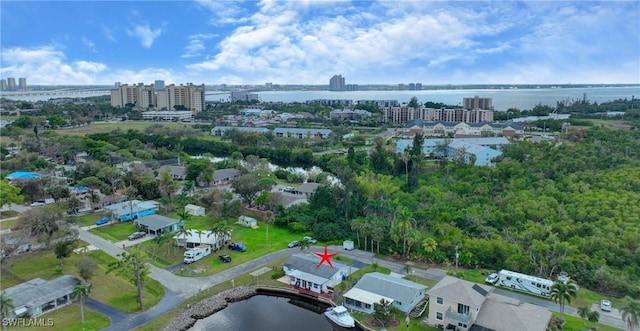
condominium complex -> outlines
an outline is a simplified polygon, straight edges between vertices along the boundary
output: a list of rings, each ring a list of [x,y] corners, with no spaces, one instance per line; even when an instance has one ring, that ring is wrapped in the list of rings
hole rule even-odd
[[[340,75],[334,75],[330,80],[329,86],[329,90],[332,91],[345,91],[346,89],[345,78]]]
[[[205,89],[204,84],[200,85],[196,85],[190,84],[177,86],[172,84],[157,91],[154,85],[145,85],[140,83],[136,85],[117,85],[111,92],[111,105],[114,107],[123,107],[129,104],[134,104],[144,109],[153,108],[164,110],[176,110],[180,108],[194,112],[199,112],[205,110]],[[163,81],[160,85],[158,80],[155,85],[164,86]]]
[[[433,122],[437,121],[448,122],[478,123],[485,122],[493,122],[493,112],[492,108],[471,107],[471,108],[466,107],[452,109],[440,108],[440,109],[421,107],[396,106],[392,107],[385,107],[382,109],[384,115],[383,120],[394,125],[403,124],[415,120],[423,120]],[[474,98],[464,98],[466,104],[468,99],[470,105],[475,105],[474,102],[485,107],[491,105],[491,98],[479,98]]]
[[[493,110],[492,102],[492,98],[481,98],[477,96],[472,97],[474,98],[463,98],[463,101],[464,109],[474,109]]]
[[[18,78],[18,85],[16,85],[16,79],[11,77],[8,77],[10,78],[0,80],[0,87],[2,91],[26,91],[28,90],[26,80],[26,78]]]

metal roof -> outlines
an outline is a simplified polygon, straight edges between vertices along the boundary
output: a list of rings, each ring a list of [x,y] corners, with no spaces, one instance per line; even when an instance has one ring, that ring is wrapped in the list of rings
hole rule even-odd
[[[155,215],[150,215],[139,218],[135,223],[146,226],[148,230],[156,231],[168,227],[181,221],[174,219],[165,216],[154,214]]]
[[[386,301],[393,302],[395,299],[378,294],[354,287],[347,292],[343,295],[345,298],[349,298],[357,301],[372,305],[372,307],[374,303],[379,303],[381,299],[385,299]]]
[[[329,279],[343,268],[349,267],[347,265],[332,258],[333,269],[325,263],[324,263],[319,266],[320,258],[313,254],[296,254],[289,257],[283,264],[284,266],[310,274],[318,276],[327,279]]]
[[[82,281],[76,277],[71,275],[64,275],[52,280],[44,280],[40,278],[36,278],[9,288],[3,291],[5,295],[13,300],[13,304],[16,309],[23,307],[27,307],[31,308],[40,306],[71,293],[76,285],[82,284]]]
[[[397,301],[410,303],[416,296],[419,291],[426,289],[426,286],[400,278],[376,272],[364,274],[355,286],[357,288],[386,297],[392,298]]]

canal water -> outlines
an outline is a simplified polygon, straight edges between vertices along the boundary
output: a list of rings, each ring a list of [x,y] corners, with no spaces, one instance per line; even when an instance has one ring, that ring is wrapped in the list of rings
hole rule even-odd
[[[333,326],[322,313],[325,308],[321,304],[295,299],[263,295],[257,295],[246,300],[229,304],[228,307],[196,323],[190,330],[195,331],[320,331],[334,331]]]

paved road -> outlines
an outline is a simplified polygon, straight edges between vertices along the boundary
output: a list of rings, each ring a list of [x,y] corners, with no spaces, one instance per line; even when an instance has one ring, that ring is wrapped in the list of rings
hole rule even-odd
[[[150,277],[160,282],[165,288],[165,296],[160,303],[143,313],[127,315],[126,319],[121,317],[122,312],[114,312],[94,303],[92,308],[112,318],[113,324],[106,330],[121,330],[133,328],[164,314],[172,310],[185,299],[213,286],[232,279],[255,269],[265,264],[284,257],[299,253],[300,249],[283,249],[213,275],[204,277],[180,277],[167,270],[152,266]],[[332,245],[329,249],[354,260],[354,265],[363,265],[375,262],[380,266],[400,274],[404,273],[404,262],[376,258],[373,253],[360,250],[345,251],[342,246]],[[122,247],[90,233],[80,228],[80,239],[99,248],[108,254],[115,257],[123,251]],[[530,296],[496,287],[496,293],[525,302],[529,302],[554,311],[558,311],[558,305],[546,299]],[[445,270],[435,268],[423,269],[412,267],[412,272],[418,276],[439,281],[447,274]],[[600,312],[600,323],[624,329],[625,325],[615,311],[610,313]],[[565,307],[565,314],[577,316],[577,309],[573,307]],[[324,247],[314,246],[309,249],[313,252],[322,252]]]

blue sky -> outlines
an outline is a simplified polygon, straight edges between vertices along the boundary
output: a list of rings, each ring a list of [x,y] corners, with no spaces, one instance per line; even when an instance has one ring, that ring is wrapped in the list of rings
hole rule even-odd
[[[391,84],[419,82],[425,85],[440,84],[517,84],[640,83],[640,1],[533,1],[529,2],[423,1],[214,1],[4,1],[0,2],[0,42],[1,48],[0,77],[25,77],[30,85],[144,83],[162,79],[167,83],[224,84],[327,84],[333,74],[343,74],[348,84]]]

